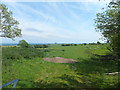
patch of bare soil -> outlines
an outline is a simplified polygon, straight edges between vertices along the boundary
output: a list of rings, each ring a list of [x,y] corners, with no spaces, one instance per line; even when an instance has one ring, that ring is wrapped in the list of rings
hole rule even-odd
[[[73,59],[69,59],[60,57],[55,57],[53,58],[42,58],[46,61],[57,63],[75,63],[77,61]]]

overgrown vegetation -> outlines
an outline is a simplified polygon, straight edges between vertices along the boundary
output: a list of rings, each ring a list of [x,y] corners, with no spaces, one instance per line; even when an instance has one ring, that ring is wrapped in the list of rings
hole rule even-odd
[[[48,48],[48,45],[44,45],[46,44],[42,45],[33,45],[30,47],[37,48]]]
[[[55,44],[57,45],[49,45],[49,47],[47,48],[49,51],[50,52],[45,52],[46,57],[58,57],[71,58],[77,60],[77,63],[69,64],[64,64],[49,62],[45,61],[40,57],[42,56],[38,57],[37,56],[38,55],[42,55],[40,54],[38,54],[41,49],[29,48],[11,48],[4,47],[3,50],[4,59],[6,59],[7,62],[3,62],[3,84],[4,84],[11,81],[12,80],[17,79],[15,78],[19,79],[18,83],[16,87],[19,88],[88,88],[86,89],[93,88],[97,88],[101,89],[110,88],[117,88],[119,84],[118,77],[118,75],[112,76],[114,75],[106,75],[106,73],[113,72],[118,72],[118,61],[116,60],[112,60],[112,58],[109,58],[106,62],[106,57],[103,58],[105,59],[98,57],[100,56],[95,56],[92,54],[101,55],[107,55],[105,54],[110,52],[106,49],[107,44],[103,45],[81,45],[65,47]],[[30,56],[30,57],[18,58],[20,59],[14,58],[14,60],[11,60],[11,58],[6,58],[8,56],[6,55],[11,56],[11,52],[10,51],[17,56],[16,53],[22,54],[22,55],[26,54],[26,56]],[[8,86],[5,88],[10,87],[12,86]],[[36,50],[37,51],[32,51],[32,50]],[[34,57],[32,57],[33,54]],[[36,55],[35,57],[34,54]],[[14,49],[14,53],[13,51]]]
[[[61,46],[77,46],[77,44],[61,44]]]
[[[31,48],[26,48],[12,47],[3,47],[2,50],[2,54],[3,62],[6,60],[15,60],[28,59],[32,59],[36,57],[44,57],[44,52],[39,49]]]

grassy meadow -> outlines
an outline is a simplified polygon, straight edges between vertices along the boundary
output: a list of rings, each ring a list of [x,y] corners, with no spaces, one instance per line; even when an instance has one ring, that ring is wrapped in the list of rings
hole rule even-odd
[[[119,83],[118,79],[118,75],[106,75],[106,73],[114,72],[118,72],[118,61],[120,60],[112,60],[112,58],[104,57],[99,57],[102,56],[106,55],[110,53],[107,49],[107,44],[93,45],[87,45],[79,44],[76,46],[62,46],[59,44],[49,44],[47,48],[25,49],[23,49],[19,47],[3,47],[2,52],[3,56],[2,69],[2,74],[3,84],[4,84],[16,79],[19,79],[18,84],[17,82],[16,88],[101,88],[99,89],[108,88],[117,88]],[[45,61],[42,59],[45,57],[60,57],[73,59],[78,61],[75,63],[56,63]],[[11,88],[12,86],[13,85],[9,85],[4,88]]]

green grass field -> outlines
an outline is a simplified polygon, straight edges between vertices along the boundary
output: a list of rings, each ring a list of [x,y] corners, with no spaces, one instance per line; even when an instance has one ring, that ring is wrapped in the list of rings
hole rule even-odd
[[[9,60],[4,62],[3,61],[2,69],[3,73],[2,71],[3,84],[4,84],[16,79],[19,79],[16,88],[102,88],[116,88],[118,84],[118,77],[116,74],[115,76],[111,75],[107,75],[104,73],[113,72],[118,72],[118,64],[116,60],[99,60],[99,58],[95,56],[93,56],[93,54],[104,55],[110,52],[106,49],[106,46],[108,45],[87,45],[67,46],[63,46],[56,44],[52,45],[49,45],[49,47],[45,49],[42,49],[45,53],[45,57],[59,57],[70,58],[74,59],[78,61],[79,62],[71,64],[69,63],[56,63],[44,61],[42,57],[37,57],[30,59]],[[10,88],[12,86],[10,85],[8,86],[6,86],[6,88]],[[40,49],[42,48],[38,48],[38,49],[42,50]]]

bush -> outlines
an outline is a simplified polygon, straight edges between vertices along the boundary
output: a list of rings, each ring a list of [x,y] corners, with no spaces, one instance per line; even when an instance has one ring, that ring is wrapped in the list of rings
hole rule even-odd
[[[98,42],[96,43],[89,43],[89,45],[98,45],[96,44],[100,42]]]
[[[72,46],[69,44],[61,44],[61,46]]]
[[[47,48],[49,46],[47,45],[43,44],[45,45],[34,45],[31,47],[38,48]]]
[[[61,46],[77,46],[77,44],[61,44]]]
[[[29,48],[31,46],[24,40],[20,40],[18,45],[23,48]]]
[[[97,43],[97,44],[101,44],[98,40]]]
[[[83,43],[83,45],[87,45],[87,43]]]
[[[17,48],[13,47],[15,48],[9,47],[3,47],[2,52],[3,61],[4,60],[10,60],[23,59],[23,58],[27,59],[31,59],[37,57],[44,57],[44,52],[43,52],[40,50],[33,48],[19,48],[15,47]]]

